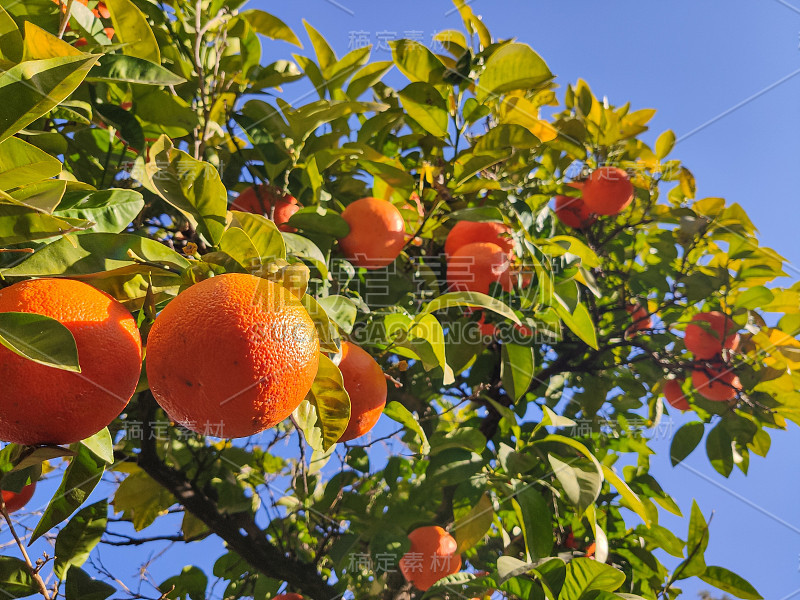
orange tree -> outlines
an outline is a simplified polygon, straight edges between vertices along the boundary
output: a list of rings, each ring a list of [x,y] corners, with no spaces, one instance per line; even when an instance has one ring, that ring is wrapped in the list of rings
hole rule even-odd
[[[0,292],[33,278],[71,278],[110,294],[135,316],[145,350],[151,326],[182,292],[195,295],[172,308],[153,349],[154,398],[144,368],[135,392],[121,414],[93,436],[70,445],[6,445],[0,454],[4,501],[41,477],[61,479],[34,527],[25,525],[18,502],[1,509],[20,547],[0,560],[0,584],[5,594],[105,598],[114,593],[146,598],[93,558],[101,546],[185,544],[192,564],[160,583],[150,597],[307,598],[639,598],[676,598],[682,580],[693,576],[742,599],[761,597],[744,578],[704,561],[710,526],[696,505],[679,507],[650,473],[649,435],[678,408],[694,416],[673,435],[670,460],[676,465],[701,443],[720,476],[748,468],[751,454],[766,455],[772,431],[799,419],[800,285],[778,288],[783,259],[758,243],[745,211],[718,198],[696,199],[693,174],[670,154],[676,137],[666,130],[652,148],[640,139],[655,111],[599,101],[585,82],[557,85],[545,62],[525,43],[495,39],[467,5],[457,2],[465,29],[439,33],[439,54],[410,39],[393,42],[391,61],[371,62],[369,47],[338,57],[321,35],[306,23],[312,48],[262,66],[261,35],[301,47],[297,35],[277,18],[233,0],[0,1],[0,79]],[[250,438],[220,439],[226,414],[240,436],[272,423],[257,403],[210,406],[208,389],[257,386],[302,354],[276,351],[272,328],[249,330],[230,311],[224,328],[213,311],[231,307],[201,282],[229,274],[270,280],[270,293],[313,319],[317,337],[307,343],[297,373],[316,369],[313,385],[291,380],[298,404],[289,418]],[[118,349],[82,354],[75,322],[19,304],[0,312],[1,369],[21,356],[45,371],[93,372],[86,355],[114,371]],[[0,413],[53,425],[55,405],[68,404],[61,431],[77,426],[79,396],[65,394],[26,412],[2,394]],[[242,355],[272,343],[259,372],[226,366],[243,339]],[[32,370],[13,391],[37,398],[42,379]],[[671,531],[658,524],[665,511],[688,517],[685,531]],[[343,379],[338,366],[345,341],[360,358]],[[220,421],[194,422],[192,398],[216,415]],[[155,400],[163,397],[184,399],[167,415]],[[244,191],[254,212],[229,209]],[[445,254],[449,231],[458,229],[458,249]],[[291,438],[298,452],[279,450]]]

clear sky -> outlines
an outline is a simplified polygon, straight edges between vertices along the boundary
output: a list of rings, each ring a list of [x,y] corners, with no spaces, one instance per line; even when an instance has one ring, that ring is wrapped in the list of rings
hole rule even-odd
[[[800,160],[800,8],[782,0],[674,1],[657,3],[631,0],[593,1],[474,0],[471,4],[496,37],[514,37],[531,45],[548,63],[562,85],[583,77],[598,96],[608,96],[610,103],[658,109],[649,142],[665,129],[674,129],[679,139],[673,154],[696,174],[699,197],[720,196],[743,205],[760,231],[762,243],[774,248],[791,262],[786,271],[794,281],[800,276],[800,236],[798,232],[800,193],[793,182]],[[714,511],[707,563],[728,567],[746,578],[769,600],[800,599],[800,516],[797,509],[800,481],[797,459],[800,437],[795,425],[787,432],[776,432],[767,460],[752,456],[748,477],[736,470],[728,481],[712,470],[701,446],[685,465],[672,468],[668,461],[669,440],[654,441],[653,472],[687,513],[695,497],[707,518]],[[296,29],[304,18],[323,33],[339,56],[367,38],[374,46],[375,59],[391,60],[385,40],[412,36],[429,44],[435,31],[461,27],[459,15],[446,0],[383,2],[356,0],[323,0],[278,3],[255,0],[249,5],[272,12]],[[688,599],[711,587],[694,578],[680,585]],[[666,516],[662,522],[685,539],[687,522]],[[674,416],[674,430],[691,417]],[[270,44],[267,53],[281,49]]]
[[[790,261],[786,271],[794,281],[800,277],[800,237],[797,233],[800,195],[794,180],[800,159],[800,0],[759,0],[641,2],[632,0],[590,1],[473,0],[470,4],[496,37],[514,37],[529,44],[544,57],[562,85],[583,77],[598,96],[607,96],[614,105],[630,101],[633,108],[658,108],[649,141],[670,127],[680,139],[673,153],[696,174],[699,197],[720,196],[743,205],[760,231],[762,243],[771,246]],[[797,509],[800,484],[797,456],[800,440],[797,426],[776,434],[767,460],[751,457],[750,476],[736,470],[728,481],[712,470],[701,447],[681,466],[670,468],[668,457],[669,439],[654,440],[653,473],[687,513],[695,497],[706,517],[714,512],[707,562],[732,569],[750,581],[768,600],[800,599],[800,514]],[[414,37],[429,44],[435,31],[461,27],[458,14],[447,0],[389,2],[354,0],[317,0],[272,2],[252,0],[249,5],[276,14],[298,32],[306,48],[299,53],[312,53],[302,28],[303,17],[322,32],[340,56],[366,38],[376,46],[373,57],[389,61],[388,39]],[[217,539],[178,549],[154,569],[157,582],[178,572],[184,563],[207,567],[222,547]],[[144,556],[139,548],[117,552],[103,551],[111,569],[133,577]],[[264,61],[271,62],[298,50],[285,44],[266,43]],[[684,539],[688,522],[664,514],[662,523]],[[710,586],[691,579],[682,586],[688,599]],[[673,432],[690,417],[678,415],[674,419]],[[39,499],[51,496],[54,489],[43,484]],[[296,88],[287,87],[286,100],[293,101]]]

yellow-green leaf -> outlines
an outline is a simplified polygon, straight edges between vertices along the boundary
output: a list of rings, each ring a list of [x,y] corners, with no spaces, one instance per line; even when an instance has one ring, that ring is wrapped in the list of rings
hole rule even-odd
[[[145,16],[131,0],[106,0],[106,4],[111,15],[112,22],[115,30],[115,34],[123,44],[122,50],[124,54],[147,60],[156,64],[162,63],[159,48],[154,34]]]

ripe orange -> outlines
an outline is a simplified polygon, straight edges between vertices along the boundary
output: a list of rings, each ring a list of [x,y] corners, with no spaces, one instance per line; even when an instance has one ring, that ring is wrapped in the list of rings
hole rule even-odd
[[[624,335],[625,339],[631,338],[636,332],[652,328],[653,326],[652,318],[647,311],[646,307],[638,303],[629,305],[624,308],[631,316],[633,323],[625,330]]]
[[[666,379],[663,385],[663,391],[666,401],[673,407],[682,411],[687,411],[692,408],[683,392],[682,387],[683,380],[675,379]]]
[[[481,310],[480,318],[477,322],[478,327],[482,337],[485,340],[489,338],[494,338],[498,329],[494,323],[486,323],[485,318],[485,313]]]
[[[738,347],[740,336],[736,331],[738,327],[731,318],[719,311],[700,313],[694,316],[691,323],[686,327],[684,341],[686,348],[694,354],[697,359],[710,359],[721,353],[723,349],[734,350]]]
[[[17,493],[11,491],[5,490],[2,491],[2,498],[8,513],[14,512],[24,507],[29,502],[33,495],[36,487],[36,482],[29,483],[31,484],[26,485]]]
[[[280,594],[275,596],[273,600],[303,600],[303,597],[301,595],[293,593],[288,593],[284,594]]]
[[[510,238],[511,228],[503,224],[494,222],[482,222],[458,221],[448,235],[445,242],[445,252],[448,256],[452,256],[460,249],[469,244],[481,242],[497,244],[504,252],[513,257],[513,244]]]
[[[252,186],[244,190],[234,201],[231,206],[231,210],[261,214],[269,217],[272,210],[272,203],[275,202],[275,208],[271,218],[281,231],[293,232],[297,230],[286,224],[290,217],[302,207],[293,196],[284,193],[274,186],[262,184],[257,186]]]
[[[342,217],[350,227],[348,235],[338,241],[344,255],[355,266],[370,269],[379,269],[392,263],[399,255],[405,244],[405,225],[401,214],[397,208],[388,201],[366,196],[349,204],[342,213]]]
[[[400,569],[405,579],[413,584],[418,589],[424,591],[433,586],[439,579],[458,572],[461,566],[461,556],[456,554],[457,544],[456,540],[440,526],[425,526],[416,529],[408,535],[411,545],[409,552],[402,557],[399,562]]]
[[[615,215],[621,212],[630,205],[634,196],[634,189],[626,172],[622,169],[614,167],[600,167],[594,171],[585,182],[583,189],[583,200],[586,206],[591,212],[602,215]]]
[[[387,385],[385,376],[381,368],[371,355],[355,344],[348,342],[342,342],[342,356],[339,365],[343,378],[344,386],[350,397],[351,403],[351,414],[349,423],[345,431],[339,439],[340,442],[348,441],[363,435],[372,429],[377,422],[386,403],[387,395]]]
[[[100,1],[95,9],[92,10],[95,12],[96,16],[101,17],[107,19],[111,17],[110,11],[108,9],[104,1]]]
[[[472,291],[488,293],[491,282],[498,282],[505,291],[511,291],[512,281],[509,256],[501,247],[494,243],[482,242],[476,242],[460,247],[454,254],[449,256],[447,263],[447,279],[451,291]]]
[[[582,229],[589,226],[595,222],[596,218],[588,208],[582,198],[559,195],[555,197],[555,215],[561,222],[570,227],[576,229]],[[583,189],[583,182],[571,182],[566,185],[578,189]]]
[[[109,295],[83,282],[65,279],[37,279],[20,282],[0,291],[0,312],[22,312],[39,314],[58,320],[72,332],[77,346],[81,373],[70,372],[35,363],[0,346],[0,381],[2,385],[2,399],[0,403],[0,440],[29,445],[73,443],[91,436],[101,430],[120,414],[134,393],[141,370],[141,340],[134,318],[126,308]]]
[[[692,375],[692,383],[697,392],[709,400],[716,401],[729,401],[736,397],[737,393],[742,390],[742,385],[740,379],[730,368],[723,364],[716,364],[710,367],[699,367],[693,370]]]
[[[173,299],[157,317],[149,334],[146,361],[148,380],[154,397],[173,420],[196,432],[229,438],[253,435],[284,420],[301,402],[311,387],[317,372],[319,356],[319,339],[313,321],[299,300],[283,286],[248,274],[224,274],[197,283]]]

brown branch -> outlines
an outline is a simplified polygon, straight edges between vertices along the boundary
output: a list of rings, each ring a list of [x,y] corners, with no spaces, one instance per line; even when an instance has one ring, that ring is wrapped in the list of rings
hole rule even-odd
[[[26,550],[25,546],[19,537],[15,529],[6,507],[5,503],[0,494],[0,512],[7,523],[17,545],[22,555],[30,573],[37,585],[41,594],[46,600],[50,600],[51,596],[44,581],[39,574],[39,569],[34,566]]]
[[[192,485],[182,472],[168,465],[159,457],[155,437],[150,435],[148,423],[153,420],[156,404],[150,392],[145,392],[139,397],[149,415],[144,420],[144,433],[137,464],[152,478],[170,492],[183,507],[200,520],[212,531],[225,541],[230,549],[236,552],[256,570],[269,577],[287,582],[293,588],[297,589],[314,600],[334,600],[342,596],[328,584],[313,565],[290,557],[267,539],[265,534],[256,524],[252,515],[245,513],[230,515],[220,513],[216,503],[201,490]]]

